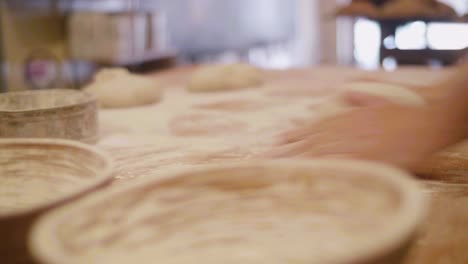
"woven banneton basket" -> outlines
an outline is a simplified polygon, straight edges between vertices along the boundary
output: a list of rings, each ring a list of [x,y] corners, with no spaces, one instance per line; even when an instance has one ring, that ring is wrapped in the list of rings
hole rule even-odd
[[[88,143],[96,143],[98,136],[97,101],[90,95],[80,91],[68,89],[53,89],[49,90],[44,90],[13,92],[0,94],[0,138],[58,138],[76,140]]]
[[[30,263],[32,259],[27,247],[27,238],[32,224],[41,214],[50,209],[77,198],[111,181],[111,161],[105,154],[88,145],[76,141],[43,139],[0,139],[0,232],[1,236],[0,245],[0,263]]]
[[[408,176],[405,172],[379,164],[355,161],[333,160],[320,160],[310,161],[293,160],[271,162],[259,161],[210,167],[167,175],[163,180],[149,180],[120,189],[115,189],[93,194],[49,213],[38,221],[31,234],[30,247],[36,259],[46,264],[111,263],[278,263],[398,263],[403,257],[425,215],[427,204],[426,197],[419,185]]]

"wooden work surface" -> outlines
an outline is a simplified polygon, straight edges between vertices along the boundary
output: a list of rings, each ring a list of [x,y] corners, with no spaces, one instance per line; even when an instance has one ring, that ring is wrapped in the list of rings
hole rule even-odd
[[[162,177],[168,171],[227,161],[248,159],[256,153],[266,150],[274,141],[275,135],[294,126],[314,117],[314,106],[331,94],[343,83],[359,79],[376,79],[406,84],[412,87],[427,84],[443,77],[445,73],[413,68],[390,74],[381,72],[369,73],[343,68],[324,67],[304,70],[294,70],[286,72],[268,72],[268,82],[263,88],[255,88],[234,92],[207,94],[188,94],[183,87],[191,69],[180,69],[153,76],[168,84],[163,101],[156,105],[136,108],[112,110],[102,110],[100,114],[101,136],[100,147],[110,152],[116,161],[115,186],[150,177],[157,178]],[[454,175],[443,175],[431,181],[423,180],[432,199],[432,207],[430,213],[421,229],[421,234],[410,250],[405,264],[468,264],[468,172],[459,171]],[[210,131],[204,131],[204,127],[209,127]]]

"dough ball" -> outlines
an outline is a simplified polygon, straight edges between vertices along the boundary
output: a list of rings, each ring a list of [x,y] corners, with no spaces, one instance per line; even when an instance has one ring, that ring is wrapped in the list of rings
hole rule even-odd
[[[114,69],[106,69],[102,70],[96,74],[94,82],[85,88],[84,90],[96,96],[101,106],[105,108],[118,108],[131,107],[145,105],[154,103],[160,100],[162,96],[161,84],[153,79],[133,74],[124,69],[118,68]]]
[[[245,64],[230,64],[226,65],[214,65],[204,66],[196,70],[192,75],[187,85],[187,89],[192,92],[208,92],[240,89],[259,86],[263,84],[263,74],[261,70],[252,66]]]
[[[408,106],[417,107],[425,106],[425,101],[423,97],[416,93],[402,86],[384,83],[374,82],[355,82],[343,86],[340,92],[336,95],[332,96],[321,105],[317,109],[321,118],[335,115],[351,109],[357,106],[353,106],[345,96],[351,92],[357,92],[375,97],[377,99],[383,99],[392,103]]]
[[[95,78],[94,78],[96,82],[102,82],[109,81],[120,76],[125,76],[129,74],[129,72],[127,69],[123,68],[109,68],[107,69],[103,69],[98,72],[95,76]]]

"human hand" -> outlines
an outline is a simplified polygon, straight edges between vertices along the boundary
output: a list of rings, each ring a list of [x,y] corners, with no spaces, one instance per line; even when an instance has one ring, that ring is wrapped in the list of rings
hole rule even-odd
[[[410,169],[415,167],[421,160],[442,148],[462,138],[459,122],[450,111],[450,106],[443,102],[432,102],[423,107],[412,107],[396,105],[385,100],[354,93],[348,95],[348,101],[356,107],[352,110],[329,118],[301,126],[294,130],[285,133],[280,136],[280,143],[264,156],[271,158],[307,157],[327,157],[350,158],[380,161]]]

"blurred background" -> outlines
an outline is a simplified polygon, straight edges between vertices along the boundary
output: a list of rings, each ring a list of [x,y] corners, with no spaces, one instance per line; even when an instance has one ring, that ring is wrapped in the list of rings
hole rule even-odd
[[[135,72],[150,72],[199,63],[244,61],[266,68],[284,69],[318,64],[339,65],[349,65],[371,70],[381,68],[391,70],[402,65],[422,65],[434,67],[441,67],[454,64],[462,57],[468,46],[468,0],[368,0],[348,1],[342,0],[112,0],[1,0],[0,13],[0,90],[44,89],[58,87],[78,88],[89,81],[98,68],[113,66],[125,67]]]

